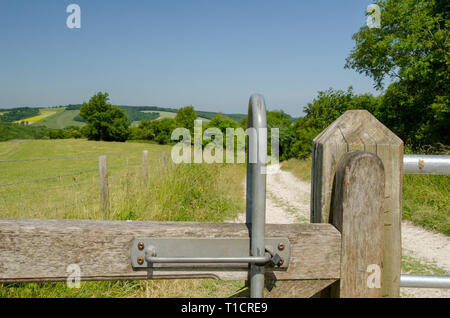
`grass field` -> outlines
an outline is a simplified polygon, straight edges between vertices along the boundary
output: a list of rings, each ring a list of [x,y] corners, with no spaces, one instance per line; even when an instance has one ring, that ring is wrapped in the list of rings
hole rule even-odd
[[[73,120],[75,116],[79,115],[79,110],[68,110],[62,109],[57,111],[57,113],[47,117],[39,121],[38,124],[45,126],[52,129],[61,129],[70,126],[75,126],[80,127],[84,125],[84,123],[77,121]]]
[[[233,217],[245,210],[245,203],[242,197],[242,183],[234,180],[243,180],[246,168],[242,165],[211,165],[205,164],[187,165],[173,165],[168,161],[163,170],[160,160],[162,151],[166,152],[166,158],[170,157],[170,147],[143,143],[114,143],[79,140],[32,140],[34,141],[0,142],[0,218],[54,218],[103,219],[100,209],[98,173],[98,155],[108,155],[108,169],[111,205],[110,211],[104,218],[118,220],[139,220],[219,222],[227,218]],[[159,280],[157,281],[93,282],[82,282],[81,289],[68,289],[65,283],[33,283],[0,285],[0,297],[219,297],[224,297],[232,294],[244,285],[244,281],[184,280]],[[142,169],[141,161],[143,150],[148,150],[150,163],[149,181],[147,186],[143,186],[141,173]],[[36,158],[44,160],[23,161],[31,158]],[[60,175],[66,176],[50,179],[45,178]],[[75,174],[80,171],[89,171],[82,174]],[[128,157],[117,157],[124,154]],[[64,157],[77,157],[68,159]]]
[[[176,113],[172,112],[161,111],[157,111],[160,115],[159,119],[168,118],[174,118],[176,117]],[[200,119],[205,123],[209,122],[210,120],[206,118],[198,117],[198,119]],[[155,112],[153,111],[142,111],[145,112]]]
[[[161,119],[166,118],[174,118],[176,117],[176,113],[172,112],[158,111],[157,111],[160,115],[160,117]],[[145,112],[155,112],[153,111],[142,111]]]
[[[403,175],[402,213],[403,219],[409,220],[418,225],[430,230],[442,233],[446,235],[450,236],[450,176],[438,175]],[[299,178],[305,181],[310,181],[311,175],[311,158],[304,160],[291,159],[283,163],[282,169],[293,172]]]

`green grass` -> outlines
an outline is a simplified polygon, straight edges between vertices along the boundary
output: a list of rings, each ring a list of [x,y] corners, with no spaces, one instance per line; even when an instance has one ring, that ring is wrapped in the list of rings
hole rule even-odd
[[[405,175],[403,178],[403,218],[412,221],[414,224],[422,226],[427,229],[439,232],[444,234],[450,236],[450,176],[432,175]]]
[[[219,222],[235,216],[245,210],[245,203],[242,197],[243,189],[242,182],[234,182],[244,178],[246,168],[242,165],[220,164],[216,165],[204,164],[188,164],[174,165],[168,159],[164,167],[160,164],[161,152],[166,152],[166,158],[170,158],[170,147],[145,143],[130,143],[100,142],[81,140],[37,140],[31,141],[0,143],[0,160],[16,160],[30,158],[50,158],[76,156],[80,158],[29,161],[21,162],[0,162],[0,185],[20,182],[11,186],[0,186],[0,218],[38,218],[103,219],[100,209],[98,173],[98,155],[128,155],[129,157],[108,157],[108,178],[111,209],[105,218],[117,220],[141,220]],[[146,281],[82,282],[82,289],[68,289],[65,283],[29,283],[0,285],[0,297],[223,297],[233,294],[236,290],[244,285],[243,281],[228,282],[209,280],[158,280]],[[141,159],[143,150],[149,150],[150,170],[147,186],[143,184]],[[95,170],[85,174],[35,182],[27,182],[27,180],[72,173],[91,169]]]
[[[0,298],[182,298],[192,298],[221,297],[228,297],[243,286],[244,281],[219,281],[211,279],[180,279],[176,280],[122,281],[98,282],[80,282],[80,289],[74,288],[68,288],[65,283],[29,283],[7,284],[0,285]]]
[[[174,118],[176,117],[176,113],[174,112],[158,111],[157,111],[160,115],[160,117],[161,119],[166,118]],[[142,111],[145,112],[155,112],[153,111]]]
[[[409,256],[403,255],[402,258],[402,272],[407,274],[428,275],[448,275],[449,273],[445,270],[438,267],[434,265],[425,263],[418,259]]]
[[[157,111],[160,115],[159,119],[168,118],[174,118],[176,117],[176,113],[175,112]],[[197,118],[200,119],[204,122],[202,123],[206,123],[210,121],[210,119],[199,117]],[[142,111],[145,112],[155,112],[153,111]]]
[[[84,123],[74,120],[74,117],[79,114],[79,110],[69,110],[61,109],[56,113],[47,117],[39,121],[39,125],[42,125],[52,129],[62,129],[69,126],[75,126],[80,127],[84,125]]]
[[[298,178],[301,180],[310,182],[311,176],[311,158],[307,158],[309,159],[302,160],[294,159],[290,159],[282,162],[281,165],[281,169],[284,170],[288,171],[292,173]]]
[[[445,175],[403,175],[403,182],[402,205],[402,218],[410,221],[429,230],[435,231],[450,236],[450,176]],[[291,159],[281,163],[282,170],[290,171],[301,180],[310,181],[311,177],[311,158],[304,160]]]

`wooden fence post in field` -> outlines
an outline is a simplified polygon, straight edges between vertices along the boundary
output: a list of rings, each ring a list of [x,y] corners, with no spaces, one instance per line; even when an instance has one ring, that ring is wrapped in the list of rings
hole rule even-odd
[[[145,150],[143,152],[143,159],[142,157],[143,163],[143,181],[145,185],[148,183],[148,152],[149,151]]]
[[[99,169],[100,189],[101,209],[103,216],[104,219],[109,209],[109,196],[108,183],[107,162],[107,156],[102,155],[104,156],[99,156]]]
[[[381,276],[383,241],[382,242],[383,228],[384,176],[384,169],[381,160],[374,154],[361,151],[352,151],[343,155],[337,166],[330,211],[330,221],[341,233],[341,248],[340,279],[331,286],[331,297],[381,297]]]
[[[163,170],[165,167],[165,152],[162,152],[161,157],[161,163]]]
[[[311,223],[328,223],[330,219],[330,211],[333,183],[338,163],[343,155],[352,150],[361,150],[375,154],[380,158],[384,166],[385,178],[385,190],[383,212],[383,236],[382,297],[399,297],[401,266],[401,202],[403,151],[403,142],[366,110],[348,110],[313,140],[311,198]]]

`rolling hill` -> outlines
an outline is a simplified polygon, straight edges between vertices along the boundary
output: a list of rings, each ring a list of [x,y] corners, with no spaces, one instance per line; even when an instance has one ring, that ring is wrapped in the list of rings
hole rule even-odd
[[[53,129],[61,129],[70,126],[82,127],[85,123],[79,115],[79,109],[81,108],[81,104],[71,104],[71,105],[48,108],[38,108],[38,111],[31,112],[29,111],[25,113],[21,117],[21,113],[16,110],[20,108],[2,109],[2,116],[6,117],[10,114],[14,114],[14,120],[19,121],[25,121],[27,119],[33,118],[28,122],[30,126],[44,126]],[[132,126],[137,126],[141,120],[155,120],[161,118],[174,118],[178,109],[162,107],[154,106],[136,106],[118,105],[118,107],[125,111],[126,114],[132,123]],[[216,112],[202,111],[196,110],[197,115],[206,123],[219,113]],[[244,114],[222,114],[239,123],[246,115]],[[46,116],[31,117],[30,115],[36,115],[40,113]]]

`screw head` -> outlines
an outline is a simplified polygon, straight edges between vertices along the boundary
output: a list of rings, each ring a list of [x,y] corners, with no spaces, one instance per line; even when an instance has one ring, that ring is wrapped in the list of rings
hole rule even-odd
[[[285,259],[281,258],[278,264],[278,266],[282,266],[284,264],[284,260]]]
[[[144,243],[143,242],[139,242],[137,246],[139,247],[137,248],[141,250],[144,249]]]
[[[140,265],[142,265],[144,263],[144,259],[142,257],[138,257],[137,259],[137,263]]]
[[[284,250],[285,246],[284,243],[280,242],[278,245],[278,248],[280,251]]]

